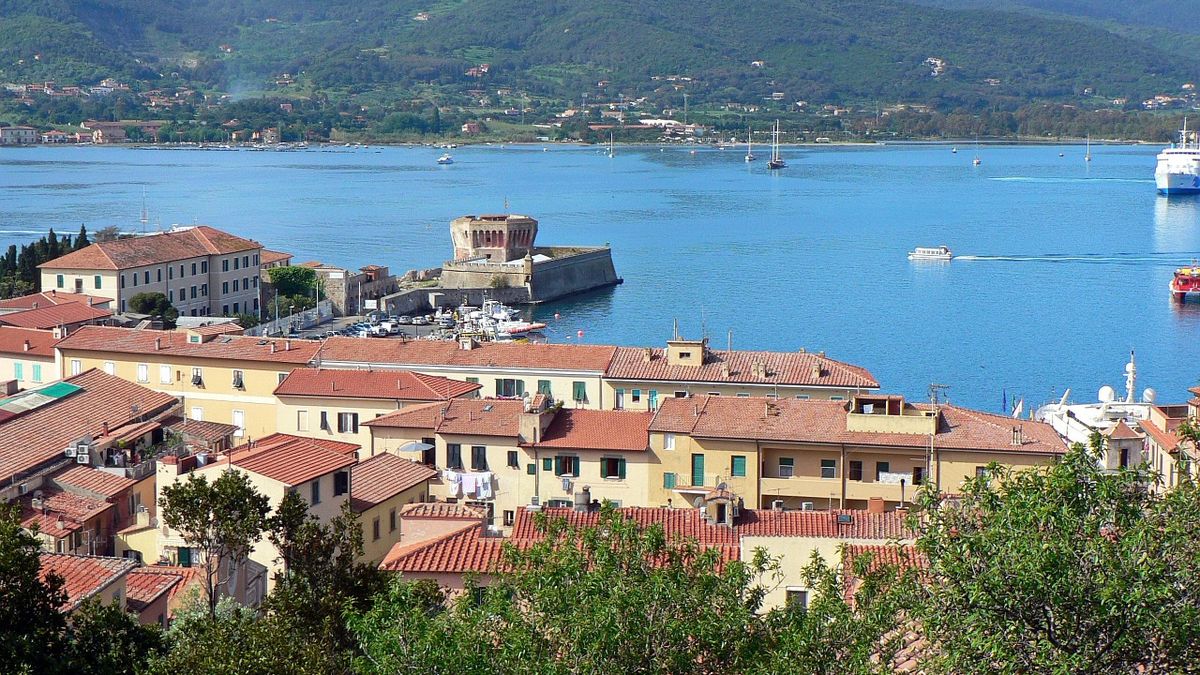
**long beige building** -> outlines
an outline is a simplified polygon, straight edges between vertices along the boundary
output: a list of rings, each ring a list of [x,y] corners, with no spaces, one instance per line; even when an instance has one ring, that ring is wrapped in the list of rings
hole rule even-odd
[[[122,312],[129,311],[128,300],[139,293],[161,292],[183,316],[224,316],[242,313],[258,314],[260,307],[260,275],[262,244],[207,226],[175,227],[169,231],[96,243],[39,265],[41,288],[108,298],[113,301],[112,310]]]

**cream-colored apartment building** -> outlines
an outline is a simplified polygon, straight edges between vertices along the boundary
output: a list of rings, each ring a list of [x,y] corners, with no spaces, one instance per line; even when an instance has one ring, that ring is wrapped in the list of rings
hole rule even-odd
[[[227,316],[241,313],[258,314],[260,310],[260,275],[262,244],[207,226],[175,227],[169,231],[96,243],[39,265],[41,288],[104,297],[112,300],[112,310],[119,312],[129,311],[128,300],[139,293],[162,293],[183,316]]]

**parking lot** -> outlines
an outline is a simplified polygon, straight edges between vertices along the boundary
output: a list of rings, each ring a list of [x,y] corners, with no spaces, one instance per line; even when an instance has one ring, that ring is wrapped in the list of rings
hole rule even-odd
[[[361,335],[361,329],[370,326],[376,326],[379,322],[373,324],[366,316],[349,316],[345,317],[336,317],[331,321],[301,333],[300,337],[306,339],[321,339],[333,335],[354,336]],[[399,333],[372,337],[415,338],[424,337],[442,330],[436,325],[414,325],[410,323],[397,325]]]

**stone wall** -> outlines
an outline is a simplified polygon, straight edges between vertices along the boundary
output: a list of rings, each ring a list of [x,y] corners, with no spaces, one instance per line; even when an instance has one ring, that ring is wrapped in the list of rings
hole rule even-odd
[[[623,281],[616,274],[609,247],[585,249],[575,248],[569,249],[557,248],[548,250],[547,254],[554,256],[552,260],[534,263],[531,290],[531,301],[536,303],[550,301],[567,295],[618,284]]]
[[[465,289],[446,289],[434,287],[414,289],[399,292],[385,297],[380,301],[390,315],[412,315],[432,312],[435,304],[442,307],[457,307],[465,303],[469,305],[480,306],[485,299],[496,300],[509,305],[530,304],[531,299],[525,287],[495,289],[487,288]]]

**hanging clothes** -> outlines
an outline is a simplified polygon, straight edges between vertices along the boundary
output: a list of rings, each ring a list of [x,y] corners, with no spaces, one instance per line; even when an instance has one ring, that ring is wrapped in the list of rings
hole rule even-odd
[[[476,493],[478,499],[490,499],[494,497],[493,484],[493,474],[490,472],[484,472],[479,475]]]
[[[451,470],[444,470],[443,477],[446,483],[448,496],[457,498],[461,496],[462,479],[462,475],[455,471]]]
[[[476,493],[477,485],[477,475],[472,473],[466,473],[461,475],[461,483],[464,494],[468,496],[472,496]]]

